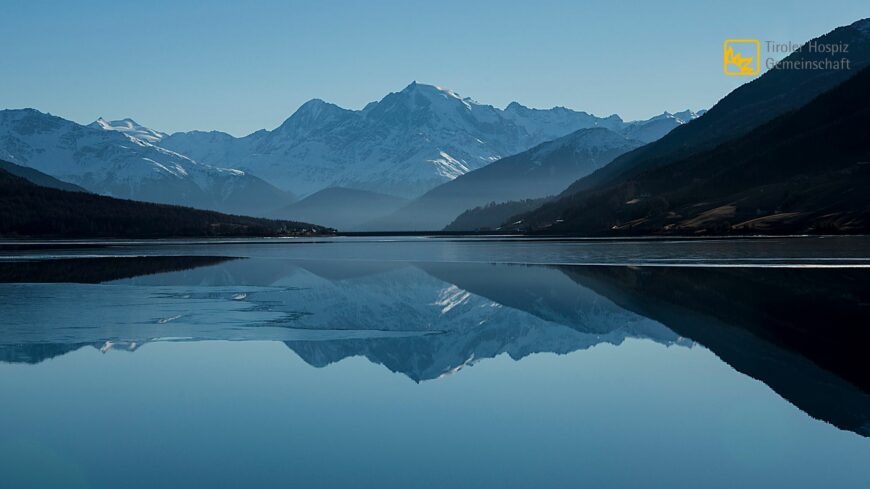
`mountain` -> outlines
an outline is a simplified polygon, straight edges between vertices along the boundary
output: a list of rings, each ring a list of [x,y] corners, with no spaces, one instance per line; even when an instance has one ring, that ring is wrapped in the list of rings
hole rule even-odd
[[[362,190],[337,187],[331,187],[317,192],[274,213],[272,217],[290,219],[308,222],[315,222],[344,231],[355,230],[363,223],[368,221],[377,216],[386,216],[406,204],[409,200],[398,197]]]
[[[703,110],[697,111],[686,110],[672,114],[667,112],[644,121],[629,122],[621,132],[627,138],[649,143],[662,138],[674,129],[695,119],[702,115],[707,111]]]
[[[230,215],[175,206],[144,203],[40,186],[0,169],[0,236],[7,238],[11,237],[76,238],[105,237],[117,238],[150,237],[268,236],[318,234],[330,231],[319,226],[297,222],[277,221]]]
[[[370,103],[361,110],[350,110],[316,99],[307,102],[275,130],[261,130],[241,138],[218,132],[175,133],[160,140],[160,146],[207,164],[243,169],[261,177],[281,188],[303,195],[331,187],[354,188],[410,198],[416,197],[441,184],[507,156],[585,128],[602,127],[616,131],[633,130],[642,138],[655,137],[654,131],[638,131],[633,123],[626,123],[616,115],[602,118],[560,107],[546,110],[529,109],[515,102],[503,110],[477,102],[447,89],[413,82],[401,91],[389,94],[379,101]],[[676,117],[660,123],[681,125]]]
[[[522,221],[520,228],[543,230],[570,214],[572,220],[581,213],[586,213],[586,224],[559,224],[552,231],[608,233],[612,226],[621,227],[628,223],[609,211],[603,215],[593,214],[608,206],[590,203],[606,196],[617,199],[619,194],[610,194],[608,188],[632,186],[634,179],[643,177],[658,168],[696,157],[726,142],[747,134],[773,119],[803,107],[816,97],[853,76],[870,63],[870,18],[840,28],[811,41],[817,45],[844,43],[849,45],[848,53],[842,53],[849,61],[851,69],[774,69],[733,91],[701,117],[676,129],[657,141],[626,154],[599,170],[575,182],[556,199],[531,212],[508,218],[511,222]],[[791,64],[825,61],[826,55],[804,45],[802,49],[791,54],[782,62]],[[702,218],[701,222],[688,222],[688,227],[700,232],[712,232],[705,224],[729,224],[735,221],[729,207],[724,207],[716,219]],[[699,167],[695,176],[705,178],[719,169],[712,169],[709,173]],[[651,200],[644,203],[623,216],[638,214]],[[616,206],[628,202],[636,203],[633,198],[612,202]],[[763,208],[753,209],[758,217],[763,217]],[[747,189],[756,183],[748,179]],[[766,201],[763,207],[774,205],[772,201]],[[668,209],[673,207],[662,199]],[[655,224],[646,228],[654,231]],[[815,205],[824,204],[816,199]],[[599,221],[594,225],[589,224],[594,220]],[[756,223],[767,229],[766,224]],[[785,228],[777,226],[782,233]]]
[[[544,141],[558,137],[559,134],[563,134],[566,127],[582,126],[582,128],[601,127],[619,132],[628,125],[618,115],[613,115],[603,118],[599,118],[587,113],[574,111],[563,107],[555,107],[551,109],[539,109],[526,107],[516,102],[511,102],[502,113],[505,118],[512,121],[517,125],[524,128],[531,137]]]
[[[844,81],[870,63],[870,19],[864,19],[847,26],[841,27],[809,42],[818,45],[848,45],[848,52],[837,54],[836,59],[844,58],[849,60],[851,69],[772,69],[756,79],[734,90],[703,115],[690,123],[681,125],[657,141],[624,155],[605,167],[575,182],[564,192],[565,196],[600,186],[620,178],[625,178],[714,147],[722,142],[748,133],[757,127],[777,117],[804,105],[817,96]],[[784,59],[789,63],[823,62],[834,57],[827,53],[809,49],[806,45]]]
[[[23,178],[29,182],[39,186],[74,192],[88,192],[84,189],[76,185],[61,181],[51,176],[33,169],[8,162],[0,160],[0,169],[10,174]]]
[[[129,126],[99,121],[89,127],[31,109],[0,110],[0,158],[20,165],[29,167],[102,195],[241,213],[258,213],[280,207],[292,201],[293,197],[260,179],[241,171],[201,164],[185,156],[151,144],[148,134],[160,134],[141,127],[130,121]]]
[[[494,199],[487,204],[470,208],[458,215],[444,230],[457,232],[466,231],[501,231],[503,223],[509,226],[516,224],[510,219],[521,214],[530,213],[548,202],[554,200],[556,192],[545,197],[520,199],[501,202]],[[673,114],[667,112],[646,121],[640,121],[628,123],[627,127],[620,132],[628,138],[645,142],[649,142],[659,139],[678,126],[689,122],[703,115],[707,111],[701,110],[696,112],[687,110]],[[572,178],[572,180],[579,178],[579,175]]]
[[[31,109],[0,111],[0,158],[34,169],[102,195],[252,215],[266,216],[296,200],[291,191],[307,195],[332,186],[414,198],[433,188],[497,160],[582,129],[605,128],[647,142],[697,116],[693,111],[657,116],[647,121],[625,122],[616,115],[603,118],[561,107],[544,110],[528,108],[514,102],[503,110],[461,96],[450,90],[414,82],[400,92],[392,93],[360,110],[348,110],[318,99],[308,101],[274,131],[261,130],[239,139],[221,132],[191,132],[168,135],[128,119],[111,121],[101,118],[86,126]]]
[[[755,129],[749,134],[722,144],[714,149],[651,170],[599,190],[588,191],[545,204],[519,225],[520,229],[596,235],[611,234],[725,234],[868,233],[870,229],[870,142],[865,132],[870,125],[870,66],[803,107]]]
[[[107,121],[101,117],[87,126],[99,129],[115,131],[151,144],[157,143],[167,135],[161,132],[153,130],[139,124],[135,121],[129,118],[115,121]]]
[[[456,178],[433,189],[386,218],[373,221],[366,227],[375,230],[441,230],[465,210],[492,202],[500,202],[528,198],[538,198],[559,193],[570,182],[603,166],[618,156],[642,145],[639,141],[632,140],[603,127],[579,130],[566,136],[539,145],[527,151],[501,159],[489,165]]]

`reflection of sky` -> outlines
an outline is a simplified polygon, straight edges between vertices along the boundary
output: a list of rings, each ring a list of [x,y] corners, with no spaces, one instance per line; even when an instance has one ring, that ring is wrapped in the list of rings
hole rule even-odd
[[[539,354],[514,363],[504,356],[477,364],[450,378],[419,384],[355,357],[322,369],[311,368],[277,342],[153,343],[132,354],[101,354],[95,349],[81,350],[36,366],[0,365],[0,386],[6,398],[0,406],[0,469],[11,488],[22,478],[47,478],[57,473],[81,478],[98,487],[253,487],[257,486],[354,487],[642,487],[654,481],[668,487],[861,487],[869,478],[870,441],[808,417],[757,382],[735,372],[704,348],[671,348],[647,341],[631,340],[618,347],[605,345],[567,355]]]

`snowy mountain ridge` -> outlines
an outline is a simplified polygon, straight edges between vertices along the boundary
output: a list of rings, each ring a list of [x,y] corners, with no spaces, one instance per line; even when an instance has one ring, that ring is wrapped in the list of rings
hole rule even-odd
[[[32,109],[0,110],[0,158],[38,170],[96,193],[116,197],[226,211],[260,213],[264,206],[280,207],[293,199],[288,194],[243,171],[199,163],[186,156],[153,144],[148,141],[163,134],[147,129],[131,120],[109,122],[102,119],[86,126]]]
[[[342,187],[410,198],[501,159],[582,129],[602,127],[642,142],[653,140],[698,115],[692,112],[665,113],[647,121],[625,122],[618,116],[600,117],[566,108],[532,109],[515,102],[500,110],[448,89],[414,82],[400,91],[391,93],[359,110],[349,110],[316,98],[305,103],[274,130],[260,130],[240,138],[217,131],[197,131],[169,134],[143,126],[132,119],[108,120],[101,117],[86,126],[31,109],[0,110],[0,158],[35,169],[103,195],[257,215],[268,214],[293,202],[293,194],[309,195],[327,188]]]
[[[128,118],[115,121],[107,121],[101,117],[87,126],[90,127],[119,132],[133,138],[152,144],[158,143],[162,139],[168,135],[148,128],[139,124],[135,121]]]
[[[244,169],[286,190],[305,195],[330,187],[342,186],[406,197],[415,197],[436,186],[504,157],[585,128],[603,127],[647,143],[697,115],[688,110],[674,115],[665,113],[648,121],[626,122],[616,115],[601,117],[561,107],[549,109],[532,109],[513,102],[503,109],[480,103],[446,88],[413,82],[401,91],[391,93],[359,110],[349,110],[319,99],[309,100],[275,130],[261,130],[240,138],[219,132],[189,132],[175,133],[161,139],[161,146],[211,165]],[[654,128],[644,125],[653,122]]]

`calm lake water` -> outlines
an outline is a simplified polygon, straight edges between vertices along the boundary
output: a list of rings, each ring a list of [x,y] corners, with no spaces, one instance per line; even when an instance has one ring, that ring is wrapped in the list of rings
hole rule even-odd
[[[610,241],[414,238],[340,238],[209,242],[149,242],[73,243],[31,246],[0,242],[0,488],[371,487],[375,488],[750,487],[773,488],[870,488],[870,238],[808,238],[682,241]]]

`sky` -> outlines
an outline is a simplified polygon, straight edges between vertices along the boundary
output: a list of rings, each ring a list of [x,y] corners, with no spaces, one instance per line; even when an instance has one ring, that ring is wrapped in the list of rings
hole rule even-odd
[[[316,97],[354,110],[416,81],[445,87],[483,103],[503,107],[512,101],[539,108],[562,106],[603,116],[615,113],[628,120],[647,118],[665,111],[707,108],[750,78],[725,76],[722,72],[722,44],[729,37],[802,42],[870,15],[867,1],[636,1],[435,1],[215,1],[78,1],[0,0],[0,109],[31,107],[79,122],[129,117],[160,131],[219,130],[240,136],[259,129],[276,127],[306,101]]]

